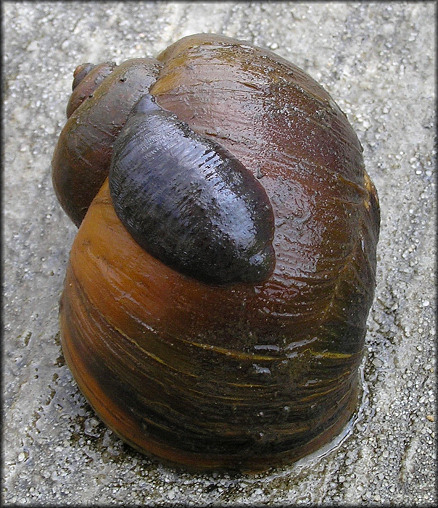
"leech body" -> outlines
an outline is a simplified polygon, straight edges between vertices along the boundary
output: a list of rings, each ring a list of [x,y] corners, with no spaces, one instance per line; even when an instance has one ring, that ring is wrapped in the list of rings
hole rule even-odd
[[[111,192],[116,212],[132,236],[145,250],[175,269],[209,283],[260,282],[267,278],[274,269],[275,255],[272,245],[274,221],[271,205],[264,189],[252,174],[234,157],[218,144],[195,133],[174,115],[158,106],[148,94],[139,101],[115,143],[109,178]]]

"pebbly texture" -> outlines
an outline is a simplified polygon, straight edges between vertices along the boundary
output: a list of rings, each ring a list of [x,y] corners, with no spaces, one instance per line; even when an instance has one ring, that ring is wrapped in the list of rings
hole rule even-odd
[[[181,503],[185,505],[279,505],[290,504],[347,505],[380,504],[431,505],[436,498],[435,483],[435,282],[435,221],[434,80],[434,3],[320,3],[101,3],[3,3],[4,56],[4,220],[3,241],[4,278],[3,501],[7,504],[138,504]],[[328,90],[352,123],[364,148],[365,165],[379,192],[382,216],[376,295],[370,316],[363,370],[363,401],[356,418],[334,446],[290,466],[255,475],[189,474],[156,463],[131,450],[100,423],[78,390],[62,358],[59,340],[58,307],[69,251],[77,230],[58,205],[51,183],[50,160],[62,125],[74,68],[82,62],[121,61],[132,57],[154,56],[180,37],[201,31],[221,33],[267,47],[305,70]]]

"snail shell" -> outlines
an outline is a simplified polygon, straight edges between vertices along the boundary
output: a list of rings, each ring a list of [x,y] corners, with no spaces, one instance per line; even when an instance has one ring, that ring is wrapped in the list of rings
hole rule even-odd
[[[167,48],[150,66],[156,74],[146,88],[162,108],[173,113],[195,133],[218,143],[259,181],[269,201],[275,226],[267,228],[275,254],[275,267],[261,280],[213,284],[194,274],[188,274],[140,246],[116,212],[107,178],[92,200],[72,247],[61,304],[61,336],[65,358],[84,394],[99,415],[122,438],[140,451],[193,468],[234,468],[254,470],[297,459],[319,448],[337,434],[351,417],[357,405],[358,367],[361,361],[368,313],[373,299],[379,222],[379,208],[376,191],[364,168],[361,145],[346,118],[325,90],[301,70],[270,52],[230,38],[201,34],[184,38]],[[80,120],[82,109],[90,117],[91,105],[110,76],[72,114],[85,129],[86,120]],[[65,149],[58,144],[53,173]],[[67,129],[60,144],[66,143],[75,132]],[[82,185],[94,176],[81,173]],[[65,205],[69,198],[60,200],[71,212],[77,205]],[[105,116],[104,125],[111,125],[112,119]],[[97,124],[92,122],[91,132],[96,132]],[[94,160],[91,141],[89,158]]]

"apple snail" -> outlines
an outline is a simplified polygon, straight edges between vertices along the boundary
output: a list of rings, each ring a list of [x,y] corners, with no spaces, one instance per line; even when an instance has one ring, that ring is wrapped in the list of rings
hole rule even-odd
[[[348,120],[327,92],[303,71],[272,52],[220,35],[198,34],[178,40],[154,59],[133,59],[122,63],[84,64],[75,71],[74,89],[68,107],[68,120],[59,138],[52,162],[54,188],[62,206],[79,229],[72,246],[60,307],[61,340],[65,359],[85,397],[104,422],[130,446],[164,461],[195,469],[227,469],[258,470],[297,459],[321,447],[339,433],[352,416],[358,404],[358,368],[362,359],[367,317],[373,300],[380,215],[376,190],[364,168],[361,145]]]

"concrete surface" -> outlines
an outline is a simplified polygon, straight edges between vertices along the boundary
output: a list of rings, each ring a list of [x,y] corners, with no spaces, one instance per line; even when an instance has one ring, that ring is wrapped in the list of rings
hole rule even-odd
[[[431,505],[435,499],[435,157],[434,147],[435,3],[398,3],[199,3],[3,2],[4,169],[3,256],[4,265],[3,422],[3,502],[7,504],[60,505],[181,503],[185,505],[265,505],[306,504],[329,505]],[[201,31],[222,33],[265,46],[299,65],[325,86],[351,120],[363,145],[367,169],[379,191],[382,213],[382,228],[378,259],[378,282],[374,306],[370,315],[363,371],[364,397],[358,416],[336,445],[296,464],[255,475],[197,474],[183,473],[153,462],[125,446],[99,422],[79,392],[62,358],[58,332],[58,306],[69,250],[76,231],[56,201],[51,185],[50,162],[56,139],[62,127],[74,68],[83,61],[123,60],[135,56],[154,55],[180,37]]]

